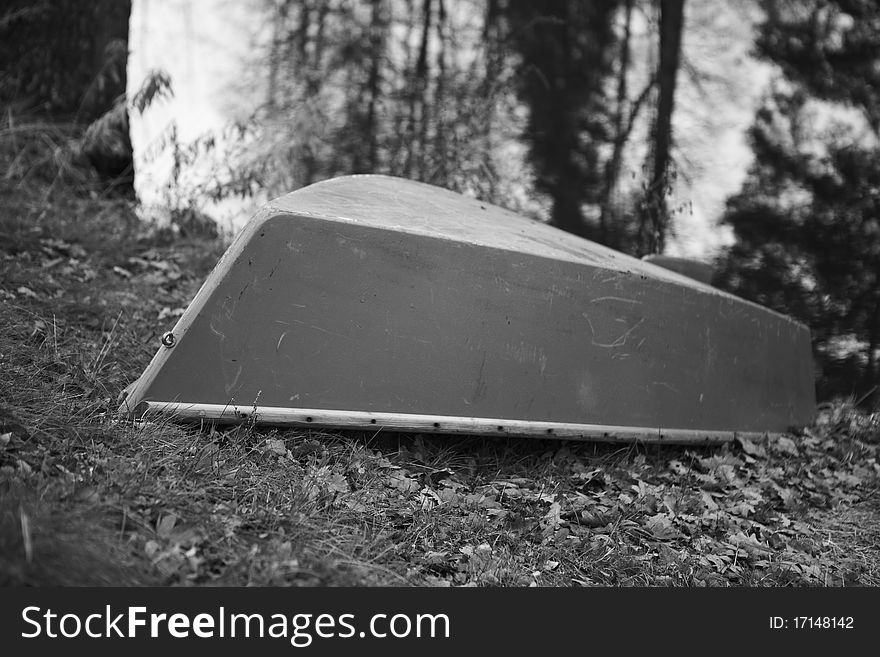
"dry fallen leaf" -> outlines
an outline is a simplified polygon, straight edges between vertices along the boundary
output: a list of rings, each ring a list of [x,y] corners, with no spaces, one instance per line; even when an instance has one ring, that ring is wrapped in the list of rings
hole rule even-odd
[[[442,563],[448,559],[449,555],[448,551],[427,551],[422,555],[422,559],[427,563],[436,565]]]
[[[650,532],[659,540],[665,540],[673,538],[678,535],[678,531],[668,516],[662,513],[659,513],[647,519],[644,527]]]
[[[746,535],[744,532],[740,531],[728,537],[728,542],[739,550],[743,550],[751,556],[756,556],[774,552],[772,548],[768,545],[761,542],[753,535]]]
[[[170,535],[177,521],[177,517],[172,514],[166,514],[157,522],[156,533],[161,537],[166,538]]]
[[[284,441],[280,439],[268,439],[266,442],[266,451],[269,451],[280,456],[286,455],[287,451],[286,445]]]
[[[561,514],[561,505],[557,502],[553,502],[550,507],[547,513],[543,516],[542,523],[543,526],[554,528],[558,527],[562,523]]]
[[[386,485],[396,489],[403,493],[408,493],[420,490],[421,487],[417,480],[406,475],[404,471],[400,470],[393,470],[387,474],[384,478]]]
[[[773,449],[779,453],[786,454],[793,456],[798,456],[799,452],[796,443],[790,438],[782,436],[773,443]]]
[[[338,473],[333,473],[325,478],[324,482],[328,491],[339,493],[347,493],[350,489],[348,482],[344,476]]]
[[[759,458],[766,458],[767,455],[766,450],[763,445],[758,444],[740,436],[737,436],[736,440],[738,441],[745,453],[751,456]]]

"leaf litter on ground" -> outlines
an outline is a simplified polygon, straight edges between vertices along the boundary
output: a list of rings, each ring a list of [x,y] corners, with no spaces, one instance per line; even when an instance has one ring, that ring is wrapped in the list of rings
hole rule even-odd
[[[10,237],[0,244],[0,316],[6,328],[0,339],[0,579],[4,583],[122,583],[272,585],[574,586],[880,585],[878,498],[880,416],[843,401],[822,406],[815,423],[800,433],[711,447],[627,446],[542,440],[263,429],[251,426],[191,428],[164,423],[131,425],[115,418],[116,396],[144,369],[168,324],[177,319],[222,251],[223,244],[202,239],[183,240],[144,228],[126,207],[100,198],[40,207],[26,203],[2,209],[0,233]]]

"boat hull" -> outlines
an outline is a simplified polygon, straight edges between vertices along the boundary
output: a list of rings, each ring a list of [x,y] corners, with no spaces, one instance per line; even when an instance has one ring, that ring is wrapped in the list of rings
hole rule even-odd
[[[182,418],[333,427],[544,436],[631,441],[703,442],[727,440],[738,434],[781,432],[810,421],[815,404],[809,330],[798,322],[676,274],[456,194],[425,185],[376,175],[330,180],[292,194],[262,210],[239,235],[175,327],[125,401],[124,411],[168,411]]]

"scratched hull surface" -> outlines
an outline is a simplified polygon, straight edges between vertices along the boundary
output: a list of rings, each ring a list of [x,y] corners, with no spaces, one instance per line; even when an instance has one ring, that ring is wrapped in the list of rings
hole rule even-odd
[[[809,330],[795,321],[679,275],[483,203],[427,185],[380,176],[354,176],[319,183],[272,202],[245,227],[172,331],[175,344],[162,348],[130,391],[123,409],[165,409],[182,416],[340,426],[619,439],[661,439],[676,442],[729,439],[736,432],[779,432],[810,422],[815,404]]]

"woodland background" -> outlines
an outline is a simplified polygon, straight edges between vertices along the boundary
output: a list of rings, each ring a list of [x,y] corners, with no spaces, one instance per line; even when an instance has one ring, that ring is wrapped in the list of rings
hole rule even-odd
[[[152,149],[171,162],[163,199],[172,224],[208,226],[204,203],[236,197],[272,197],[331,176],[365,172],[403,176],[460,191],[550,222],[563,229],[636,256],[663,252],[690,204],[678,182],[700,167],[677,146],[689,136],[672,131],[684,79],[704,93],[684,102],[717,102],[724,78],[724,42],[698,62],[682,57],[682,41],[707,27],[712,5],[704,0],[550,0],[250,0],[246,4],[266,38],[251,52],[249,77],[240,84],[257,106],[219,132],[183,142],[171,124]],[[754,158],[741,189],[728,198],[718,229],[732,232],[733,240],[715,259],[715,285],[805,321],[813,332],[819,398],[848,394],[868,403],[876,399],[880,345],[880,152],[880,8],[868,0],[753,0],[736,7],[754,26],[751,52],[771,68],[748,137]],[[12,1],[0,13],[0,97],[8,124],[47,121],[65,126],[66,137],[55,155],[97,170],[112,190],[133,200],[134,174],[127,120],[174,94],[174,82],[160,69],[138,82],[139,92],[124,94],[131,1]],[[7,183],[28,174],[14,165],[5,174]]]

